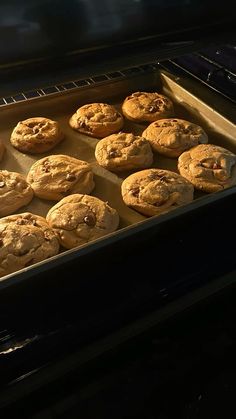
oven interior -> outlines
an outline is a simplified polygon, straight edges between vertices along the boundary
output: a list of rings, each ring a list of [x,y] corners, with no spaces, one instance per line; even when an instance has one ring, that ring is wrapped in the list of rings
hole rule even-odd
[[[114,240],[112,247],[107,239],[99,246],[90,245],[93,251],[93,264],[89,252],[82,252],[82,257],[63,259],[62,265],[52,262],[36,271],[32,277],[29,271],[18,277],[19,281],[9,278],[9,286],[2,288],[0,293],[1,331],[1,391],[0,406],[7,406],[40,388],[46,383],[51,383],[81,365],[86,365],[91,360],[156,325],[164,324],[165,320],[233,284],[236,270],[234,249],[231,239],[236,226],[234,210],[236,199],[233,189],[218,195],[198,198],[191,209],[161,218],[161,222],[145,221],[145,229],[132,227],[132,234],[125,234],[129,230],[121,229],[121,240]],[[62,68],[65,62],[64,57],[54,57],[55,67],[34,63],[18,63],[13,66],[1,67],[2,80],[0,106],[3,131],[7,136],[14,120],[33,111],[47,108],[52,114],[51,105],[55,104],[55,110],[65,122],[65,103],[71,111],[92,92],[92,96],[105,92],[105,96],[118,105],[122,95],[114,94],[114,84],[120,94],[121,85],[124,93],[134,91],[139,84],[148,89],[161,84],[166,94],[173,94],[176,99],[191,104],[191,116],[202,122],[214,137],[214,141],[234,149],[235,135],[235,80],[235,45],[232,37],[232,44],[223,44],[207,50],[194,41],[189,33],[173,41],[173,34],[163,42],[155,39],[145,55],[145,43],[132,54],[133,46],[113,51],[113,64],[109,66],[109,60],[99,66],[101,55],[94,53],[83,60],[74,56],[66,57],[71,66]],[[87,153],[89,160],[93,155],[93,146]],[[141,267],[147,266],[147,274],[143,276]],[[183,104],[178,106],[181,112],[186,112]],[[54,86],[61,86],[62,96],[57,90]],[[10,34],[16,35],[15,31],[7,27]],[[198,39],[199,30],[194,33]],[[124,271],[124,264],[130,267]],[[86,145],[86,138],[81,142]]]

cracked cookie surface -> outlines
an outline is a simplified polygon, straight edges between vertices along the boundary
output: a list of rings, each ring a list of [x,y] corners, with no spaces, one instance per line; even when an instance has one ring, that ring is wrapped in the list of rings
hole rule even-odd
[[[27,176],[27,180],[33,189],[36,196],[45,199],[58,201],[67,195],[76,193],[85,194],[89,194],[94,188],[95,184],[93,178],[93,172],[89,163],[66,155],[51,155],[35,162],[32,166]]]
[[[24,268],[55,255],[59,252],[59,243],[55,233],[48,225],[48,224],[44,218],[30,213],[23,213],[9,216],[0,219],[0,277]]]
[[[120,132],[120,133],[109,136],[103,139],[98,142],[95,151],[95,157],[100,165],[109,170],[116,172],[124,170],[140,169],[150,167],[153,161],[153,155],[151,147],[148,141],[139,136],[129,133]]]
[[[192,201],[194,188],[190,182],[178,174],[167,170],[157,169],[148,169],[134,173],[129,176],[123,181],[121,189],[123,199],[126,205],[145,215],[150,216],[158,215],[169,211],[181,205],[186,204]]]
[[[171,119],[162,119],[154,122],[149,125],[144,131],[141,135],[149,141],[151,145],[153,150],[163,155],[170,157],[177,157],[183,152],[201,143],[208,143],[208,137],[204,130],[199,126],[195,124],[185,120],[175,118]]]
[[[61,245],[68,249],[80,246],[114,231],[118,228],[119,222],[119,216],[116,210],[112,208],[105,202],[96,197],[80,194],[74,194],[63,199],[50,209],[47,215],[46,219],[49,224],[57,234]]]
[[[140,122],[151,122],[155,121],[159,119],[166,118],[173,116],[173,104],[171,100],[165,96],[156,92],[135,92],[129,96],[125,99],[122,105],[122,111],[125,117],[131,121]]]
[[[104,103],[93,103],[84,105],[77,110],[72,116],[69,121],[70,126],[74,129],[80,132],[88,135],[94,137],[102,138],[107,136],[118,131],[123,127],[124,121],[123,116],[116,110],[114,106]]]
[[[224,148],[210,144],[201,144],[181,154],[178,160],[178,167],[180,174],[191,182],[195,187],[195,188],[209,193],[218,191],[229,187],[236,184],[236,155]]]
[[[11,135],[10,141],[13,146],[21,152],[35,154],[47,152],[57,145],[57,144],[64,139],[64,135],[60,129],[58,122],[42,117],[34,117],[18,122]]]

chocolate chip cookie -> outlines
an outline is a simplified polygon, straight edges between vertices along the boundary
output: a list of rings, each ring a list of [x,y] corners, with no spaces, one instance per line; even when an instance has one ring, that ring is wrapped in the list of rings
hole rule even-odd
[[[151,147],[148,141],[139,136],[129,133],[120,132],[120,133],[109,136],[103,139],[98,142],[95,151],[95,157],[100,165],[109,170],[116,172],[126,170],[138,169],[150,167],[153,161],[153,155]]]
[[[22,213],[5,217],[0,219],[0,277],[9,274],[55,255],[59,252],[59,242],[53,230],[48,225],[44,218],[30,213]]]
[[[114,231],[117,229],[119,222],[119,217],[117,211],[109,206],[108,204],[93,196],[78,194],[74,194],[63,199],[50,209],[46,218],[49,224],[57,234],[61,245],[67,249],[73,248],[87,243]]]
[[[31,187],[27,182],[24,177],[20,174],[15,172],[10,172],[6,170],[0,170],[0,218],[13,213],[23,206],[27,205],[31,201],[33,197],[33,191]]]
[[[123,199],[126,205],[145,215],[150,216],[158,215],[169,211],[181,205],[189,203],[193,200],[193,193],[194,189],[191,183],[178,174],[167,170],[157,169],[148,169],[146,170],[140,171],[133,174],[128,177],[123,181],[121,190]]]
[[[218,191],[229,187],[236,184],[236,155],[228,150],[218,146],[210,144],[201,144],[181,154],[178,160],[178,167],[180,174],[191,182],[195,187],[195,188],[209,193]]]
[[[51,155],[34,162],[28,174],[27,179],[37,197],[45,199],[58,201],[67,195],[76,193],[89,194],[94,188],[95,184],[93,178],[93,172],[90,165],[86,162],[67,155]]]
[[[10,141],[13,146],[21,152],[35,154],[42,153],[46,152],[50,150],[63,140],[64,135],[60,129],[58,122],[42,117],[33,117],[19,122],[14,129],[11,135]]]
[[[103,103],[92,103],[84,105],[78,109],[74,115],[70,118],[69,123],[72,128],[80,132],[88,135],[94,137],[102,138],[107,136],[118,131],[122,128],[124,123],[123,116],[111,105]]]
[[[173,104],[171,100],[165,96],[161,94],[154,92],[136,92],[125,98],[122,107],[122,111],[125,117],[131,121],[140,122],[151,122],[155,121],[159,119],[171,117],[174,111],[173,108]]]
[[[148,140],[151,145],[153,150],[163,155],[170,157],[177,157],[183,152],[188,149],[201,143],[208,143],[208,137],[204,130],[199,126],[186,120],[176,119],[161,119],[152,123],[146,128],[142,134],[142,136]]]

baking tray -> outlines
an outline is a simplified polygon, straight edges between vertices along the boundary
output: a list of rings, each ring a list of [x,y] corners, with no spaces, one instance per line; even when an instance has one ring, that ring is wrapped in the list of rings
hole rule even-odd
[[[39,97],[16,103],[12,103],[1,108],[0,127],[0,135],[6,146],[6,152],[1,165],[1,169],[16,171],[26,175],[32,164],[38,159],[50,154],[67,154],[91,163],[95,176],[96,187],[92,194],[109,203],[112,207],[116,208],[120,216],[120,222],[119,229],[113,233],[75,249],[64,251],[51,258],[1,278],[0,287],[6,287],[12,284],[34,276],[47,270],[88,254],[92,255],[94,251],[115,243],[153,226],[157,226],[170,219],[222,199],[236,192],[236,187],[232,187],[226,190],[207,195],[200,192],[195,192],[195,200],[191,203],[159,216],[148,218],[127,207],[122,200],[120,192],[121,181],[132,172],[121,173],[117,175],[102,168],[95,162],[94,151],[98,140],[72,130],[68,123],[70,117],[76,109],[84,104],[94,102],[105,102],[115,105],[119,111],[122,102],[126,96],[135,91],[156,91],[164,93],[174,101],[175,116],[197,123],[205,129],[209,137],[209,143],[217,144],[227,148],[236,154],[236,128],[234,124],[179,84],[174,78],[162,71],[158,70],[152,73],[126,77],[121,80],[109,80],[105,82],[73,89]],[[44,116],[58,121],[65,135],[65,140],[49,152],[36,156],[23,154],[12,147],[9,140],[12,131],[18,121],[35,116]],[[18,213],[27,211],[44,216],[55,203],[34,197],[29,205],[19,209]],[[172,170],[177,172],[177,160],[155,155],[153,167]],[[147,124],[137,124],[125,119],[124,131],[141,134]]]

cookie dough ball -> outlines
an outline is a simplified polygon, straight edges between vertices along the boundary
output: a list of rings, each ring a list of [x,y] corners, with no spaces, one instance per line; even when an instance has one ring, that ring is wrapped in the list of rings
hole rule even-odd
[[[50,226],[57,234],[61,245],[67,249],[70,249],[84,244],[103,236],[116,230],[119,224],[119,217],[117,211],[109,206],[108,204],[93,196],[78,194],[74,194],[63,199],[50,209],[46,218]]]
[[[30,213],[22,213],[5,217],[0,219],[0,277],[14,272],[55,255],[59,252],[59,242],[53,230],[48,225],[44,218]]]
[[[236,155],[228,150],[218,146],[210,144],[201,144],[181,154],[178,160],[178,167],[180,174],[191,182],[195,187],[195,188],[209,193],[218,191],[229,187],[236,184]]]
[[[154,92],[135,92],[124,100],[122,107],[122,111],[125,117],[131,121],[140,122],[151,122],[155,121],[159,119],[171,117],[173,114],[173,104],[171,100],[165,96],[161,94]]]
[[[106,169],[116,172],[125,170],[140,169],[150,167],[153,161],[153,155],[151,147],[148,141],[141,137],[130,133],[124,133],[120,132],[120,133],[109,136],[103,139],[98,142],[95,151],[95,156],[99,164]]]
[[[42,153],[46,152],[50,150],[63,140],[64,135],[60,129],[58,122],[51,120],[47,118],[40,117],[36,117],[27,119],[18,123],[12,132],[10,140],[12,145],[21,152],[35,154]]]
[[[103,103],[92,103],[84,105],[78,109],[74,115],[70,118],[69,123],[71,127],[79,132],[86,134],[90,136],[100,138],[105,137],[120,130],[123,126],[124,123],[123,116],[111,105]]]
[[[0,173],[0,218],[13,213],[23,206],[27,205],[31,201],[33,197],[33,191],[31,187],[27,182],[23,175],[15,172],[10,172],[6,170],[1,170]]]
[[[177,157],[183,152],[201,143],[208,143],[208,137],[204,130],[199,126],[186,120],[176,119],[162,119],[154,122],[149,125],[144,131],[142,135],[145,138],[151,143],[152,149],[160,154],[164,155],[168,157]]]
[[[93,172],[90,165],[86,162],[66,155],[51,155],[36,161],[32,166],[28,174],[27,179],[37,197],[45,199],[58,201],[67,195],[76,193],[89,194],[94,188],[95,184],[93,178]]]
[[[167,170],[155,169],[149,169],[137,172],[129,176],[123,181],[121,190],[123,199],[126,205],[145,215],[150,216],[158,215],[167,212],[184,204],[190,203],[193,199],[193,193],[194,189],[191,183],[178,174]]]

